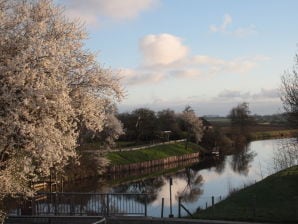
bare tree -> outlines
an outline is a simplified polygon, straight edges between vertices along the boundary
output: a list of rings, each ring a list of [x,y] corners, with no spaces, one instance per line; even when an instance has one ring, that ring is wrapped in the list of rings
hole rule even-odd
[[[298,74],[297,70],[298,62],[298,55],[296,55],[296,64],[292,71],[288,71],[284,73],[284,74],[281,78],[281,99],[283,103],[283,106],[286,112],[288,120],[289,126],[296,128],[298,127]],[[298,164],[298,140],[296,135],[296,138],[281,140],[278,145],[278,149],[275,150],[274,157],[273,162],[274,160],[274,166],[275,172]]]
[[[293,138],[289,138],[291,139],[281,139],[279,143],[277,145],[277,149],[275,149],[273,157],[273,168],[275,172],[282,170],[295,165],[298,165],[298,148],[297,139]]]
[[[249,133],[249,128],[253,122],[253,118],[250,116],[250,112],[248,103],[243,103],[239,104],[230,111],[229,117],[231,121],[232,132],[232,136],[236,142],[241,143],[241,144],[247,140]]]
[[[297,70],[298,62],[298,56],[297,54],[296,59],[297,63],[292,72],[289,71],[284,74],[281,78],[281,83],[282,81],[281,88],[281,99],[283,103],[283,106],[288,116],[289,124],[295,128],[297,128],[298,126],[298,74]]]

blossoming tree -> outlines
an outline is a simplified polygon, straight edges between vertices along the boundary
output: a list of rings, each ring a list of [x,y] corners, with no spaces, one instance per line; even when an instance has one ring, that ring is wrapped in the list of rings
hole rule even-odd
[[[83,131],[87,129],[99,132],[106,126],[106,121],[112,118],[106,112],[105,107],[121,99],[123,91],[117,79],[110,70],[104,69],[96,62],[95,55],[84,48],[84,41],[87,36],[81,25],[74,21],[68,20],[63,14],[63,10],[53,4],[52,0],[28,0],[24,1],[14,0],[0,0],[0,151],[0,201],[6,194],[21,193],[29,193],[28,182],[48,175],[53,167],[58,170],[62,170],[64,166],[68,164],[69,159],[77,156],[76,147],[79,142],[79,137]]]

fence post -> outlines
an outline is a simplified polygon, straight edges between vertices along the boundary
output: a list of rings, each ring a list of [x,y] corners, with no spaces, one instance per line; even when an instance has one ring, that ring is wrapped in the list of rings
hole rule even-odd
[[[214,196],[212,196],[212,214],[214,217]]]
[[[164,198],[162,198],[161,212],[161,218],[163,218],[164,208]]]
[[[147,214],[147,200],[148,194],[146,194],[145,197],[145,206],[144,204],[145,208],[144,207],[145,211],[145,214],[144,214],[146,218]]]
[[[178,217],[181,218],[181,197],[179,197],[178,202]]]
[[[169,180],[170,180],[170,211],[169,218],[173,218],[174,216],[172,213],[172,189],[173,181],[171,176]]]
[[[110,207],[109,202],[109,194],[107,194],[106,198],[107,196],[107,203],[106,208],[107,216],[110,216],[109,212],[110,214],[109,207]]]
[[[54,212],[56,216],[57,214],[57,192],[55,192],[55,209],[54,207],[55,210]]]

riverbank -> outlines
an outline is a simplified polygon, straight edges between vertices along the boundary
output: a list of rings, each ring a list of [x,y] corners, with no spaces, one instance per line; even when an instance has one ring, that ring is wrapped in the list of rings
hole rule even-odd
[[[163,159],[175,156],[180,156],[206,151],[202,147],[196,144],[190,142],[189,141],[186,149],[185,145],[185,141],[180,143],[170,144],[165,145],[161,145],[144,149],[132,151],[113,152],[109,152],[107,155],[107,159],[109,160],[111,165],[123,165],[128,164],[139,163],[143,162]]]
[[[289,129],[285,130],[280,130],[264,131],[260,131],[252,132],[251,135],[251,140],[264,140],[269,139],[284,138],[288,138],[297,137],[298,135],[298,129]]]
[[[297,223],[298,213],[298,195],[297,191],[298,187],[298,166],[289,168],[272,175],[259,182],[237,192],[233,193],[226,199],[220,202],[213,207],[198,212],[194,214],[194,218],[206,219],[229,220],[263,221]]]

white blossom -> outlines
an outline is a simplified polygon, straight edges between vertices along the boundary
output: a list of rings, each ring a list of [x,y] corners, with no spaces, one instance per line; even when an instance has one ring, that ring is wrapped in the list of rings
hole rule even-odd
[[[186,109],[182,112],[181,117],[182,119],[185,123],[187,131],[193,134],[195,138],[196,143],[198,144],[203,136],[203,124],[201,119],[197,116],[196,115],[194,111],[189,106],[185,108]]]
[[[62,9],[53,5],[51,0],[28,0],[24,1],[14,0],[0,0],[0,150],[0,196],[5,193],[26,192],[21,190],[28,186],[29,181],[39,177],[49,175],[51,169],[62,170],[69,160],[77,156],[76,149],[82,127],[95,131],[102,131],[108,116],[105,109],[107,102],[111,103],[122,98],[122,90],[117,79],[112,75],[111,71],[101,68],[95,59],[95,55],[84,48],[84,41],[87,35],[79,24],[65,19]]]

